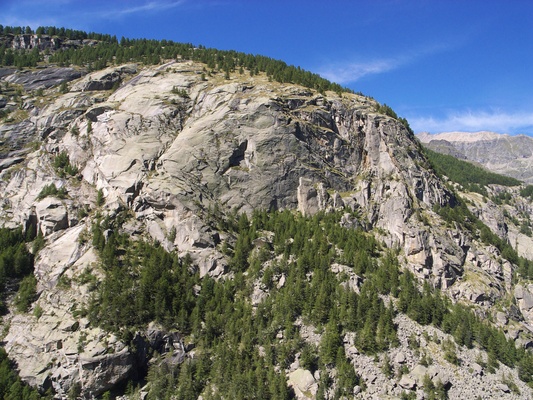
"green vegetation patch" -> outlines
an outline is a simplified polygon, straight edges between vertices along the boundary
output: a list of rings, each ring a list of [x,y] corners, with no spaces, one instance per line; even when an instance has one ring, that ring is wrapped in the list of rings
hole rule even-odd
[[[365,233],[340,227],[338,223],[342,214],[321,214],[309,219],[286,211],[273,213],[256,212],[250,221],[245,214],[226,224],[233,231],[234,239],[225,246],[230,259],[227,273],[234,279],[215,280],[207,276],[200,278],[190,259],[167,253],[160,245],[133,241],[119,233],[119,227],[104,219],[93,226],[93,242],[99,250],[105,277],[88,311],[91,322],[117,332],[127,340],[132,327],[144,326],[154,319],[168,327],[175,327],[194,342],[197,356],[169,374],[154,366],[148,374],[152,398],[163,398],[170,394],[178,394],[178,398],[194,398],[216,386],[218,395],[230,398],[236,393],[247,393],[248,398],[290,398],[285,375],[280,373],[294,361],[297,353],[305,354],[303,362],[313,371],[338,368],[337,389],[339,396],[348,395],[360,381],[344,352],[342,336],[347,331],[358,332],[358,350],[371,354],[385,350],[398,344],[393,309],[385,304],[379,294],[389,292],[397,278],[398,269],[393,257],[382,263],[371,260],[379,254],[377,242]],[[360,295],[340,283],[344,278],[334,274],[329,267],[335,262],[342,262],[363,276],[374,277],[363,284]],[[294,324],[298,318],[324,332],[318,348],[310,348],[300,336],[300,327]],[[250,300],[256,280],[262,281],[269,295],[254,307]],[[253,244],[259,237],[259,232],[273,232],[273,240],[259,249]],[[109,228],[114,232],[105,241],[102,233]],[[281,275],[286,277],[285,285],[278,285]],[[329,386],[329,382],[322,382],[322,391]]]
[[[442,176],[446,176],[452,181],[460,185],[467,190],[487,196],[486,185],[495,184],[505,186],[518,186],[522,184],[519,180],[494,173],[488,171],[471,163],[456,158],[452,156],[435,152],[427,148],[423,147],[424,152],[435,172]]]
[[[530,199],[533,200],[533,185],[528,185],[521,189],[520,191],[520,195],[522,196]]]
[[[60,177],[73,176],[78,175],[79,169],[75,166],[70,163],[70,159],[66,151],[63,151],[55,157],[53,162],[53,166],[56,172]]]
[[[43,188],[39,194],[37,198],[38,200],[43,199],[49,196],[58,197],[56,198],[64,199],[67,197],[68,193],[67,189],[65,187],[57,188],[53,182],[52,184],[46,185]]]
[[[14,299],[14,303],[17,310],[21,312],[26,312],[36,297],[36,279],[33,274],[34,260],[34,256],[27,250],[27,242],[34,239],[35,235],[29,230],[25,236],[21,228],[13,230],[5,228],[0,228],[0,312],[4,313],[6,310],[4,303],[8,281],[12,283],[20,282],[18,291]]]

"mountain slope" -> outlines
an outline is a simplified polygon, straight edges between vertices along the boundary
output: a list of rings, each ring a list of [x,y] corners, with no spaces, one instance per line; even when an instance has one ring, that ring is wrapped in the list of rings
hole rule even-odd
[[[490,171],[515,178],[528,183],[533,183],[533,142],[533,138],[523,135],[513,136],[488,132],[467,133],[463,132],[451,132],[435,134],[422,133],[417,135],[418,139],[428,147],[436,151],[481,164]]]
[[[501,209],[479,216],[493,231],[465,211],[465,203],[432,171],[417,142],[401,120],[379,113],[379,103],[358,94],[317,91],[295,84],[274,82],[265,74],[243,68],[243,72],[218,70],[198,61],[180,59],[154,65],[131,63],[64,77],[59,87],[23,89],[15,84],[29,74],[5,70],[2,90],[10,105],[0,128],[2,135],[1,185],[3,205],[0,216],[4,226],[23,226],[28,239],[40,245],[35,261],[36,293],[27,312],[6,314],[5,346],[26,381],[44,390],[51,387],[59,397],[69,394],[100,395],[127,380],[143,378],[147,368],[150,396],[175,391],[185,398],[241,392],[259,379],[270,397],[400,396],[403,391],[420,395],[435,385],[452,397],[499,396],[511,398],[530,393],[525,382],[531,381],[528,353],[523,350],[531,341],[531,290],[514,257],[504,254],[505,246],[495,246],[492,234],[509,244],[495,216]],[[496,321],[486,325],[454,302],[474,307],[478,316]],[[469,193],[471,209],[483,210],[484,202]],[[428,284],[418,293],[414,279]],[[466,340],[475,325],[479,337]],[[58,77],[53,66],[43,76]],[[249,336],[235,328],[246,325]],[[175,373],[179,380],[161,381]],[[252,370],[254,377],[240,374]]]

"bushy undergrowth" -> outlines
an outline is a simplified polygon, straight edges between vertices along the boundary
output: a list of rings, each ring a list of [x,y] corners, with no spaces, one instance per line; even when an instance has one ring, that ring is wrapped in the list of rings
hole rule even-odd
[[[70,159],[66,151],[62,151],[62,152],[58,154],[55,158],[53,162],[53,166],[57,174],[61,177],[71,176],[75,176],[79,172],[78,168],[70,163]]]

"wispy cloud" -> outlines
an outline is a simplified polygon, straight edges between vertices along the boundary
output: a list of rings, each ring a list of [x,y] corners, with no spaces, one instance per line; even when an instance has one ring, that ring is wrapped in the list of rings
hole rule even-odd
[[[407,63],[405,59],[399,58],[397,59],[385,59],[373,60],[365,62],[353,62],[334,64],[326,66],[319,70],[319,74],[328,80],[342,84],[352,83],[367,75],[384,73],[395,69]]]
[[[163,11],[177,7],[181,5],[186,1],[182,0],[178,0],[176,1],[151,1],[131,6],[124,8],[119,8],[114,10],[110,12],[106,10],[106,14],[112,17],[113,15],[118,16],[126,15],[131,14],[143,12],[158,11]]]
[[[2,11],[1,24],[8,26],[29,26],[33,28],[40,26],[56,26],[60,25],[61,18],[60,7],[64,8],[71,0],[48,0],[45,8],[42,1],[34,0],[6,0],[2,2]]]
[[[96,1],[90,4],[81,3],[76,0],[48,0],[46,9],[42,9],[42,0],[25,0],[13,1],[9,0],[1,23],[12,26],[30,26],[35,28],[39,26],[69,26],[76,25],[77,30],[86,28],[87,21],[100,20],[113,20],[137,14],[148,13],[160,13],[176,8],[185,4],[188,0],[137,0],[106,3],[106,7],[99,7]]]
[[[437,118],[429,116],[412,117],[408,118],[411,127],[417,132],[427,131],[433,133],[456,131],[462,131],[473,132],[485,130],[501,133],[520,134],[518,133],[533,134],[533,112],[527,111],[512,112],[498,111],[465,111],[451,113],[441,118]]]
[[[404,51],[399,55],[391,57],[386,57],[370,59],[362,57],[357,60],[341,61],[328,64],[318,68],[319,74],[324,77],[340,84],[346,84],[355,82],[368,75],[385,73],[415,62],[418,60],[430,55],[447,50],[457,45],[456,44],[446,43],[422,47],[408,51]]]

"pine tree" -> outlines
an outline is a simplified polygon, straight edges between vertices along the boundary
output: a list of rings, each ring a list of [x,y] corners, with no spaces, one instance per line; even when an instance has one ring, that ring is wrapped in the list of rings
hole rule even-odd
[[[336,359],[337,355],[337,350],[342,344],[340,336],[339,327],[338,322],[332,319],[327,323],[324,332],[321,339],[320,346],[320,360],[323,365],[329,365],[334,363]]]
[[[370,314],[366,319],[363,328],[357,337],[357,343],[359,348],[363,351],[371,354],[377,350],[377,346],[374,326],[375,322]]]

